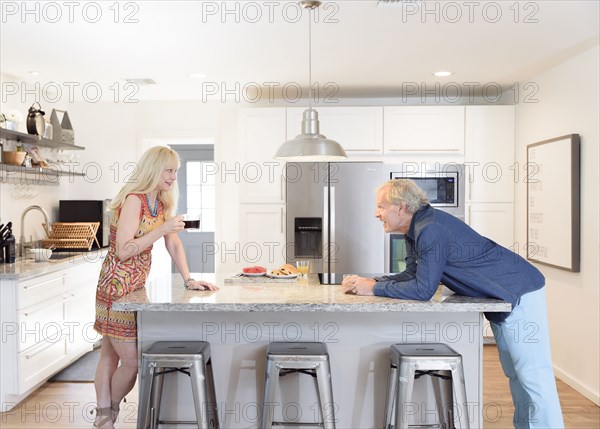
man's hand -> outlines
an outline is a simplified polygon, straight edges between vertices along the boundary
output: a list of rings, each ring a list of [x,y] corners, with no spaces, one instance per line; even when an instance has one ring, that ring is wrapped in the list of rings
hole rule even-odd
[[[373,289],[377,281],[371,278],[366,278],[355,275],[353,276],[345,277],[342,283],[342,287],[345,287],[344,292],[348,294],[360,295],[367,296],[374,296]]]

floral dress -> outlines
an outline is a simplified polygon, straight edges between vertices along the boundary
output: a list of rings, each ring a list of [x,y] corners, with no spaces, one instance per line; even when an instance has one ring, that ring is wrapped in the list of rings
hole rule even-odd
[[[150,270],[152,245],[140,253],[125,260],[120,260],[116,254],[116,234],[120,209],[111,221],[109,251],[103,263],[96,292],[96,315],[94,329],[102,335],[125,340],[137,340],[136,312],[111,310],[113,302],[132,292],[145,286],[147,276]],[[153,217],[147,203],[145,194],[130,194],[140,198],[142,204],[139,217],[140,219],[139,226],[134,238],[143,236],[162,224],[164,220],[163,205],[159,201],[157,215]]]

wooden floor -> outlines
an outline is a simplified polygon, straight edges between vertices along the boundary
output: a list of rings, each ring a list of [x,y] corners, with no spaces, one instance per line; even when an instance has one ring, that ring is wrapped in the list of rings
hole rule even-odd
[[[0,429],[25,428],[29,429],[62,428],[91,428],[93,419],[89,412],[95,407],[94,386],[90,383],[47,383],[11,411],[0,414]],[[495,347],[487,344],[484,348],[484,429],[512,428],[512,405],[507,381],[502,372]],[[600,428],[600,408],[564,383],[557,379],[558,387],[566,428],[595,429]],[[128,428],[135,429],[137,405],[137,387],[128,396],[129,403],[123,405],[117,428]]]

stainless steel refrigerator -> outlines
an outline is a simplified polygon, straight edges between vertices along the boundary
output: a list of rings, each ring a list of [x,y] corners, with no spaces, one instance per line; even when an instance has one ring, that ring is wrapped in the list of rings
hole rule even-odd
[[[286,256],[288,263],[294,264],[297,259],[310,259],[310,273],[360,274],[384,272],[384,232],[380,221],[374,217],[376,192],[377,187],[390,177],[383,163],[344,162],[342,163],[288,163],[286,167],[287,204],[286,228],[287,248]]]

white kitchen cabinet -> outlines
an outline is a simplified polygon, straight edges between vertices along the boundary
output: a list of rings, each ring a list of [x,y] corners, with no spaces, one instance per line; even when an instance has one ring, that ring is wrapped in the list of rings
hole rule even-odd
[[[270,269],[285,263],[285,206],[278,204],[242,204],[240,214],[240,229],[242,239],[238,251],[240,264],[244,266],[253,265],[260,265]]]
[[[348,155],[357,154],[383,154],[383,107],[369,107],[320,107],[314,108],[318,111],[320,126],[320,133],[342,145]],[[301,133],[302,116],[307,107],[300,108],[287,108],[287,140],[291,139]]]
[[[93,328],[95,299],[95,291],[102,259],[98,258],[94,260],[80,260],[71,264],[63,261],[64,269],[20,281],[0,279],[0,304],[3,332],[3,340],[0,346],[0,357],[3,375],[0,381],[0,398],[6,409],[10,409],[46,380],[91,349],[98,338]]]
[[[467,203],[466,208],[466,218],[467,224],[480,234],[509,249],[518,250],[512,248],[515,244],[513,239],[514,235],[514,205],[511,203]]]
[[[466,146],[465,153],[466,195],[467,201],[478,202],[514,202],[515,120],[515,106],[466,106]]]
[[[240,184],[240,203],[285,203],[285,185],[284,180],[285,162],[275,160],[274,156],[277,150],[286,140],[286,108],[256,108],[242,110],[239,115],[239,131],[241,158],[242,162],[234,168],[229,166],[227,170],[232,172],[228,177],[235,173]]]
[[[95,342],[100,340],[100,336],[93,330],[93,326],[95,319],[95,293],[101,264],[96,262],[91,261],[78,268],[69,270],[65,273],[65,283],[66,291],[64,295],[64,305],[65,319],[67,323],[65,335],[67,336],[67,356],[74,357],[90,350]]]
[[[406,152],[422,152],[436,154],[445,154],[460,155],[464,153],[465,139],[465,106],[385,106],[384,111],[384,154],[396,154]]]

